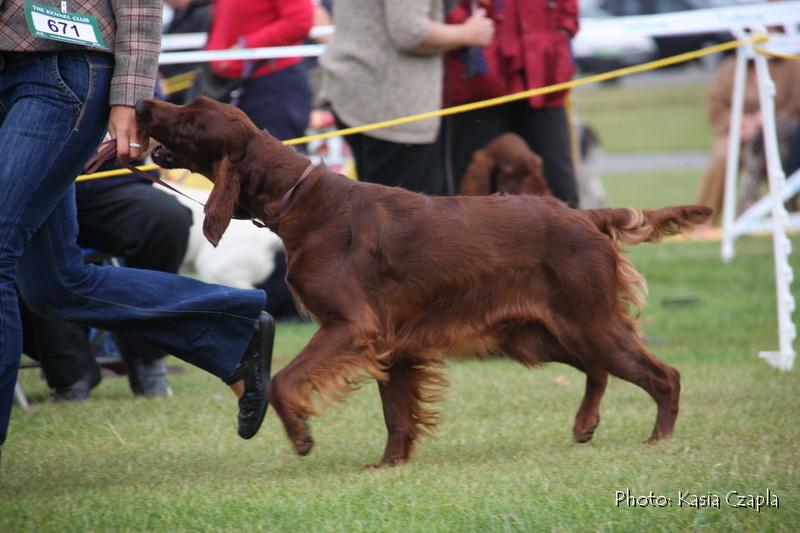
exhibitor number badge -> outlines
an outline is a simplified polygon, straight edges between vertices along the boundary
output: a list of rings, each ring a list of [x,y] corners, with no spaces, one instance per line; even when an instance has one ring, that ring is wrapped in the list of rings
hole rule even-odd
[[[32,35],[42,38],[104,49],[109,48],[103,39],[96,16],[68,12],[66,8],[67,2],[61,1],[62,11],[37,4],[29,0],[25,0],[24,6],[28,27]]]

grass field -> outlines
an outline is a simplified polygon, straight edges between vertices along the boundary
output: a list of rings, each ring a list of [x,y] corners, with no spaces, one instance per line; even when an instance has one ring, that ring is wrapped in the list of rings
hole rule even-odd
[[[796,531],[800,523],[800,490],[796,444],[800,434],[800,373],[779,373],[754,356],[758,350],[776,348],[771,262],[767,238],[742,240],[735,263],[722,267],[715,242],[673,242],[637,248],[631,256],[650,282],[651,298],[642,318],[653,352],[683,372],[682,411],[674,440],[654,446],[642,445],[654,422],[655,406],[641,389],[613,379],[603,404],[603,421],[592,444],[578,445],[570,441],[571,420],[584,389],[581,375],[559,364],[528,372],[506,359],[454,362],[447,371],[452,385],[443,406],[439,438],[425,440],[411,465],[377,471],[365,471],[361,465],[378,459],[383,448],[384,431],[376,389],[373,383],[313,421],[317,447],[307,459],[293,456],[276,417],[270,413],[260,434],[250,442],[235,437],[235,407],[228,393],[216,380],[192,369],[171,379],[177,396],[166,401],[132,399],[123,380],[108,380],[99,387],[92,402],[80,405],[37,404],[28,412],[16,411],[5,451],[0,497],[0,531],[205,531],[228,530],[303,531],[448,531],[619,530]],[[678,507],[678,492],[764,494],[768,488],[780,498],[780,508],[761,509],[711,508]],[[277,339],[278,366],[285,364],[313,332],[313,325],[283,325]],[[628,488],[636,495],[661,494],[673,500],[672,508],[630,508],[615,506],[615,491]],[[34,372],[26,371],[21,379],[35,401],[43,402],[47,391]],[[692,306],[668,306],[663,300],[687,295],[697,299]]]
[[[695,169],[669,169],[647,172],[640,172],[613,174],[604,176],[603,183],[611,205],[620,207],[655,208],[662,207],[666,205],[689,204],[695,202],[696,191],[699,180],[699,171]]]
[[[641,319],[652,352],[682,372],[682,404],[673,440],[649,447],[640,443],[650,434],[656,406],[640,388],[612,379],[602,407],[602,422],[592,443],[580,445],[571,442],[572,418],[583,393],[583,376],[564,365],[551,365],[530,372],[505,359],[451,362],[447,372],[450,382],[437,439],[424,439],[409,465],[375,471],[361,466],[379,459],[386,436],[377,391],[372,383],[312,421],[317,446],[308,458],[295,457],[272,410],[253,441],[241,441],[235,434],[235,406],[229,391],[215,379],[192,368],[170,378],[176,397],[163,400],[133,399],[123,379],[107,379],[96,389],[92,401],[79,405],[48,405],[46,387],[34,371],[22,372],[21,381],[35,403],[29,412],[15,411],[4,452],[0,485],[0,531],[455,531],[800,531],[800,483],[797,443],[800,438],[800,371],[778,372],[756,357],[757,351],[776,349],[777,340],[770,239],[752,238],[737,242],[738,257],[730,266],[719,263],[719,243],[674,241],[634,248],[629,255],[650,283],[650,297]],[[692,200],[697,177],[693,170],[611,175],[604,180],[613,204],[645,207]],[[312,324],[291,324],[278,328],[276,368],[285,365],[315,331]],[[724,501],[728,492],[765,495],[768,489],[779,498],[780,508],[733,508]],[[633,496],[664,496],[672,502],[666,507],[615,505],[615,492],[629,490]],[[693,508],[679,501],[679,492],[701,496],[720,495],[720,507]],[[613,122],[613,113],[601,112],[598,120]],[[609,131],[634,126],[616,123]],[[609,93],[592,97],[617,99]]]
[[[672,85],[658,86],[593,86],[575,92],[573,98],[575,108],[584,119],[595,128],[606,151],[610,153],[631,152],[670,152],[688,150],[706,150],[710,147],[711,130],[706,117],[705,102],[707,86],[702,84],[676,86]]]

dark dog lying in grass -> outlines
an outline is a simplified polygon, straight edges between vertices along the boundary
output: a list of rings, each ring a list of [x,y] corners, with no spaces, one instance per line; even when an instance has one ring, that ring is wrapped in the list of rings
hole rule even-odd
[[[551,196],[430,197],[401,189],[355,182],[321,167],[312,167],[305,157],[255,127],[239,109],[201,97],[188,106],[177,106],[149,99],[136,105],[140,129],[164,144],[152,156],[161,166],[186,168],[206,175],[216,183],[207,203],[204,231],[211,243],[217,243],[233,216],[244,215],[260,219],[282,238],[288,258],[288,282],[301,306],[320,326],[306,347],[271,380],[270,398],[298,455],[307,455],[313,447],[308,418],[315,413],[314,392],[323,398],[337,397],[354,388],[365,373],[377,379],[389,438],[380,465],[408,461],[420,435],[434,430],[438,416],[430,407],[446,384],[441,368],[446,354],[504,354],[528,367],[551,361],[563,362],[587,373],[586,392],[574,421],[573,436],[579,443],[590,440],[599,422],[599,408],[609,373],[646,389],[658,405],[650,442],[672,435],[679,408],[679,371],[653,357],[642,344],[635,320],[628,311],[643,304],[644,280],[620,252],[619,243],[653,242],[708,220],[711,209],[693,206],[671,207],[650,211],[631,209],[572,210]]]

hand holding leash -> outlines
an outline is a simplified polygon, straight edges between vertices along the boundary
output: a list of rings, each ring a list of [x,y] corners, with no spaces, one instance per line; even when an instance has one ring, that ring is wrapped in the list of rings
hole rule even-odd
[[[117,159],[121,161],[126,161],[141,158],[149,143],[149,139],[146,135],[138,133],[138,126],[136,120],[134,108],[130,106],[117,105],[112,107],[109,119],[108,131],[112,138],[117,140],[116,146],[117,150]]]

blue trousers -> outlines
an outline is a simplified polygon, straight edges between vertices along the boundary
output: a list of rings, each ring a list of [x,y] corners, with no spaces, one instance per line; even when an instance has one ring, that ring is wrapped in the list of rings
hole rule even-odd
[[[107,126],[109,93],[114,64],[112,55],[93,52],[40,53],[20,55],[3,52],[5,67],[0,72],[0,270],[0,445],[5,442],[22,344],[22,336],[15,284],[32,310],[42,316],[84,324],[129,335],[159,347],[223,379],[230,376],[243,355],[265,303],[264,291],[242,290],[208,284],[176,275],[137,269],[84,265],[77,241],[78,230],[73,182],[103,137]]]
[[[280,140],[285,140],[304,136],[308,124],[312,106],[312,95],[307,76],[306,66],[302,63],[298,63],[282,70],[247,80],[244,85],[238,107],[245,112],[258,128],[267,130],[271,135]]]

